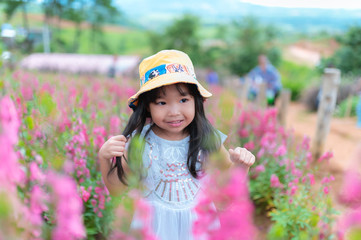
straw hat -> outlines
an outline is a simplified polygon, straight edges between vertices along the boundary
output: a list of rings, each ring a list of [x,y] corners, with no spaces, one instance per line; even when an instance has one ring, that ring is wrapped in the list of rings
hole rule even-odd
[[[197,85],[197,87],[201,95],[205,98],[212,96],[213,95],[209,92],[197,81],[193,65],[188,55],[183,52],[176,50],[163,50],[145,59],[139,65],[140,84],[140,88],[138,92],[128,99],[128,105],[134,110],[137,105],[139,95],[143,93],[154,89],[162,86],[169,85],[177,83],[189,83]]]

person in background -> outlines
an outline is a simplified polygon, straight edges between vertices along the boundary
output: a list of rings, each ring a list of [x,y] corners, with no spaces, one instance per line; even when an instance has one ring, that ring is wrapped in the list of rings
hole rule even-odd
[[[217,85],[219,84],[219,80],[217,72],[215,71],[211,68],[210,67],[207,71],[207,73],[206,82],[210,85]]]
[[[118,57],[117,55],[113,55],[112,62],[112,63],[109,68],[108,71],[107,75],[108,75],[109,78],[114,79],[116,77],[117,71],[117,63]]]
[[[280,75],[277,69],[271,64],[266,56],[262,54],[258,56],[258,65],[251,70],[247,75],[252,81],[250,92],[251,98],[255,98],[259,91],[259,85],[263,82],[265,82],[267,86],[267,99],[269,105],[274,105],[277,98],[282,88],[282,85]]]

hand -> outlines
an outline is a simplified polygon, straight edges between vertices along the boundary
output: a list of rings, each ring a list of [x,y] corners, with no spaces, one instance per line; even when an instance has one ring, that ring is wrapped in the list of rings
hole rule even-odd
[[[255,156],[249,151],[245,148],[238,147],[233,150],[234,149],[229,149],[230,158],[232,162],[238,165],[240,165],[247,168],[247,169],[254,164],[255,160]]]
[[[101,160],[109,160],[113,158],[114,157],[118,156],[120,157],[124,155],[125,147],[127,140],[125,136],[121,135],[117,135],[110,138],[103,144],[99,151],[98,155]]]

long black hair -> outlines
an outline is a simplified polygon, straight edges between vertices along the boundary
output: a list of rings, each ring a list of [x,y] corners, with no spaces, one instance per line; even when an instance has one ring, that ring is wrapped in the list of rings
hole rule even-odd
[[[201,163],[203,163],[211,153],[219,149],[222,143],[218,133],[211,124],[205,115],[203,102],[205,101],[200,94],[195,84],[185,84],[188,89],[189,94],[193,96],[195,104],[195,115],[193,121],[184,129],[189,133],[190,138],[187,161],[187,166],[192,176],[196,178],[200,175],[198,173],[201,169],[196,168],[197,161],[199,162],[201,156],[202,160]],[[138,104],[134,111],[130,117],[126,126],[122,134],[128,138],[132,135],[141,134],[147,120],[150,116],[148,109],[150,102],[154,103],[159,96],[160,91],[164,91],[163,87],[160,87],[141,94],[138,98]],[[116,161],[112,165],[108,173],[109,176],[115,169],[117,169],[118,177],[123,184],[127,185],[124,170],[122,166],[120,157],[116,157]],[[185,95],[180,86],[182,83],[177,83],[176,87],[181,95]],[[128,160],[123,156],[126,162],[131,161],[128,154]],[[151,128],[144,134],[147,135]]]

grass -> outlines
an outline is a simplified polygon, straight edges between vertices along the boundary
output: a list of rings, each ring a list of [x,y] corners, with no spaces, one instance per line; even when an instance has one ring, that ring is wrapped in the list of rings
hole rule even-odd
[[[79,43],[79,47],[76,53],[87,54],[111,54],[124,55],[133,54],[146,55],[150,53],[150,50],[148,42],[147,34],[144,30],[125,28],[121,26],[111,25],[104,25],[102,33],[96,38],[100,40],[95,40],[92,36],[90,28],[83,25],[81,35],[77,40]],[[62,28],[60,29],[52,28],[52,35],[57,37],[58,41],[56,43],[52,41],[51,52],[72,52],[75,35],[75,27],[73,23],[62,19]],[[32,14],[34,13],[28,15],[28,23],[29,27],[38,29],[43,26],[43,14]],[[2,20],[3,22],[8,22],[15,27],[23,27],[22,12],[18,12],[8,21],[6,21],[4,15]],[[43,45],[38,45],[35,50],[41,52],[43,49]]]
[[[301,95],[302,91],[308,87],[319,83],[321,78],[320,74],[318,73],[316,69],[307,66],[299,65],[298,64],[283,60],[280,65],[279,70],[281,76],[281,80],[284,88],[290,89],[291,91],[292,100],[298,100]]]

